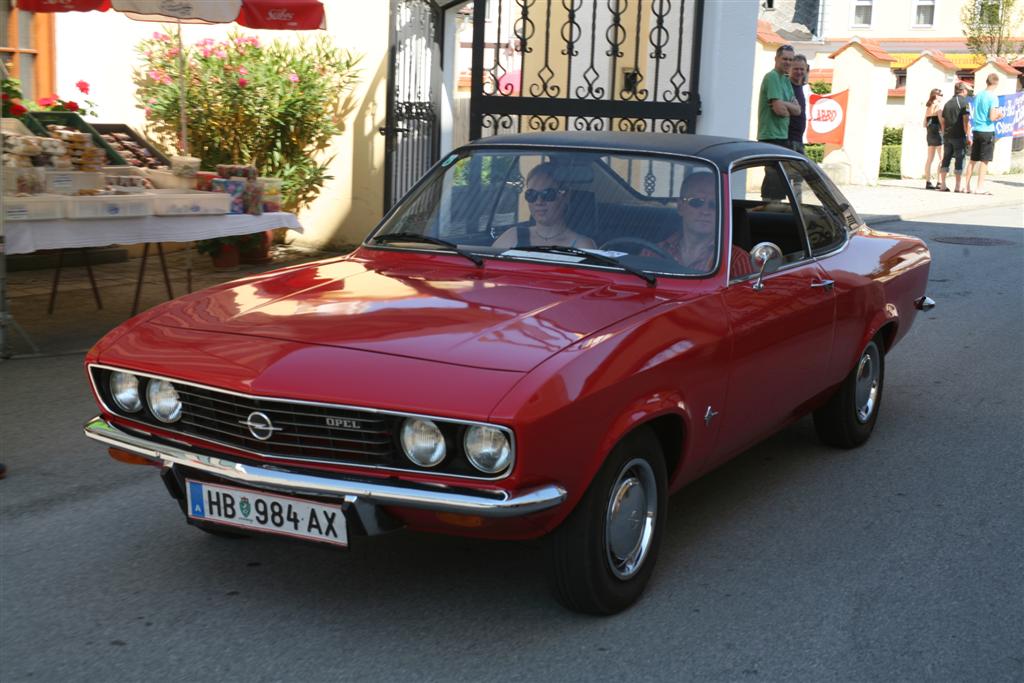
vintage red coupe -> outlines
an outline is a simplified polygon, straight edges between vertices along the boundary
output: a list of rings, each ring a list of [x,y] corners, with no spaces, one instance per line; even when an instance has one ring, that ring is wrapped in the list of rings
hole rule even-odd
[[[812,161],[777,146],[693,135],[539,133],[484,139],[445,156],[352,253],[344,257],[258,274],[171,301],[136,317],[107,334],[88,354],[85,368],[102,413],[85,424],[86,435],[109,446],[116,459],[156,464],[189,523],[217,535],[272,533],[343,546],[352,538],[399,528],[501,539],[548,537],[548,563],[556,596],[571,609],[608,615],[636,601],[652,573],[666,517],[666,496],[809,412],[824,442],[849,449],[868,440],[880,410],[886,353],[909,331],[917,311],[934,305],[925,295],[931,255],[922,240],[870,229]]]

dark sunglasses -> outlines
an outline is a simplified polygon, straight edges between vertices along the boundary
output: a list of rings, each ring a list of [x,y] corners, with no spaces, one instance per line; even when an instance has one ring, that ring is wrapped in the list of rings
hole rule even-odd
[[[704,207],[706,203],[709,210],[717,210],[717,203],[713,200],[705,200],[702,198],[696,197],[694,198],[683,198],[680,200],[692,208],[698,209]]]
[[[537,202],[538,198],[542,199],[546,202],[554,202],[563,191],[557,188],[548,188],[540,191],[531,189],[526,190],[524,194],[525,200],[529,203]]]

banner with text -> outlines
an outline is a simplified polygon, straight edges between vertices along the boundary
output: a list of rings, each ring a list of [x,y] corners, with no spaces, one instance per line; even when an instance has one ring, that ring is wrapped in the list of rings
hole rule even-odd
[[[827,143],[842,145],[845,132],[846,115],[848,94],[849,90],[838,93],[823,95],[811,94],[808,120],[807,139],[809,143]]]
[[[1008,95],[1002,95],[998,97],[998,105],[1004,113],[1004,117],[995,123],[995,138],[1010,137],[1024,137],[1024,91]]]

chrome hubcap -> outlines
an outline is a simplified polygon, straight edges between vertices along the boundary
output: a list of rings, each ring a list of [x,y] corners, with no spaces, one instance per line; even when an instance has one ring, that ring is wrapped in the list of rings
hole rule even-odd
[[[856,417],[861,424],[868,422],[874,412],[878,397],[880,384],[880,353],[876,344],[872,343],[866,349],[859,362],[856,377],[855,394]]]
[[[610,569],[617,578],[626,579],[632,577],[643,564],[652,542],[658,501],[655,476],[647,460],[638,458],[627,463],[622,469],[611,490],[606,516],[605,546]]]

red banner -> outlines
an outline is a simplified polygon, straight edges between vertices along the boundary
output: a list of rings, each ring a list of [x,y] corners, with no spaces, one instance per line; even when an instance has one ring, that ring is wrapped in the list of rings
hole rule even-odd
[[[109,8],[109,0],[18,0],[16,4],[17,8],[23,11],[36,12],[45,12],[90,11],[94,10],[105,11]]]
[[[811,94],[807,130],[807,139],[809,143],[830,143],[842,146],[845,130],[848,91],[826,95]]]

